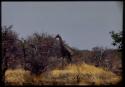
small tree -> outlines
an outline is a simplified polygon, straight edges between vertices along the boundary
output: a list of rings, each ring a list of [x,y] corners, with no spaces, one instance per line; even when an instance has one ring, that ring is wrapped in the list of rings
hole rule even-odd
[[[122,53],[121,53],[123,46],[124,42],[122,41],[123,35],[122,31],[115,33],[117,32],[111,31],[110,33],[113,40],[112,45],[116,46],[118,49],[118,54],[119,58],[123,57],[122,56]],[[122,59],[120,59],[120,60],[121,60]]]
[[[96,62],[97,66],[100,66],[102,62],[102,61],[104,58],[104,53],[105,49],[102,47],[100,47],[96,46],[98,47],[93,47],[92,49],[95,55],[94,56],[97,63]]]

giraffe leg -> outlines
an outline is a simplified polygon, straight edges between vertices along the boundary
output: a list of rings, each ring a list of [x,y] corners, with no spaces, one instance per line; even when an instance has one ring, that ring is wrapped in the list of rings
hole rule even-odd
[[[62,58],[62,70],[63,68],[63,56]]]

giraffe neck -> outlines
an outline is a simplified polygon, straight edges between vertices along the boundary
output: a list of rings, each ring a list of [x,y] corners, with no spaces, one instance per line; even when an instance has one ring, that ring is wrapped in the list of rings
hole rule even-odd
[[[63,47],[63,41],[61,37],[57,37],[59,38],[60,46]]]

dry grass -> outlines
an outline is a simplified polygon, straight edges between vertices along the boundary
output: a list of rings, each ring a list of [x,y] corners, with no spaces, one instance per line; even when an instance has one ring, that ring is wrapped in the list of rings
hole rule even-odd
[[[67,66],[63,69],[55,69],[49,72],[43,73],[42,74],[37,76],[33,75],[31,75],[29,71],[26,71],[22,69],[11,70],[7,70],[5,74],[7,84],[8,83],[21,85],[25,84],[42,85],[103,85],[112,84],[116,84],[120,81],[121,81],[122,78],[109,71],[103,70],[105,69],[95,67],[91,65],[85,64],[72,64]]]
[[[20,68],[15,70],[8,69],[5,73],[5,82],[7,83],[11,83],[13,86],[13,84],[16,85],[22,85],[26,80],[25,76],[28,76],[29,75],[29,71],[26,71]]]

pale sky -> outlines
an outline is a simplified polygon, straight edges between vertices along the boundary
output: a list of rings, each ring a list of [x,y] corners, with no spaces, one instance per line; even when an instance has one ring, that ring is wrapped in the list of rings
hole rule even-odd
[[[2,2],[2,26],[6,25],[8,26],[12,24],[13,25],[13,30],[14,30],[18,33],[20,37],[24,37],[24,38],[30,35],[34,32],[46,32],[49,34],[53,34],[55,35],[59,33],[69,46],[75,47],[81,49],[86,49],[90,50],[92,48],[96,46],[101,46],[111,48],[115,48],[111,45],[112,41],[111,37],[109,33],[109,32],[113,30],[117,32],[122,29],[123,13],[123,3],[119,1],[93,1],[86,1],[72,2],[74,1],[68,2],[64,2],[58,1],[60,2]]]

